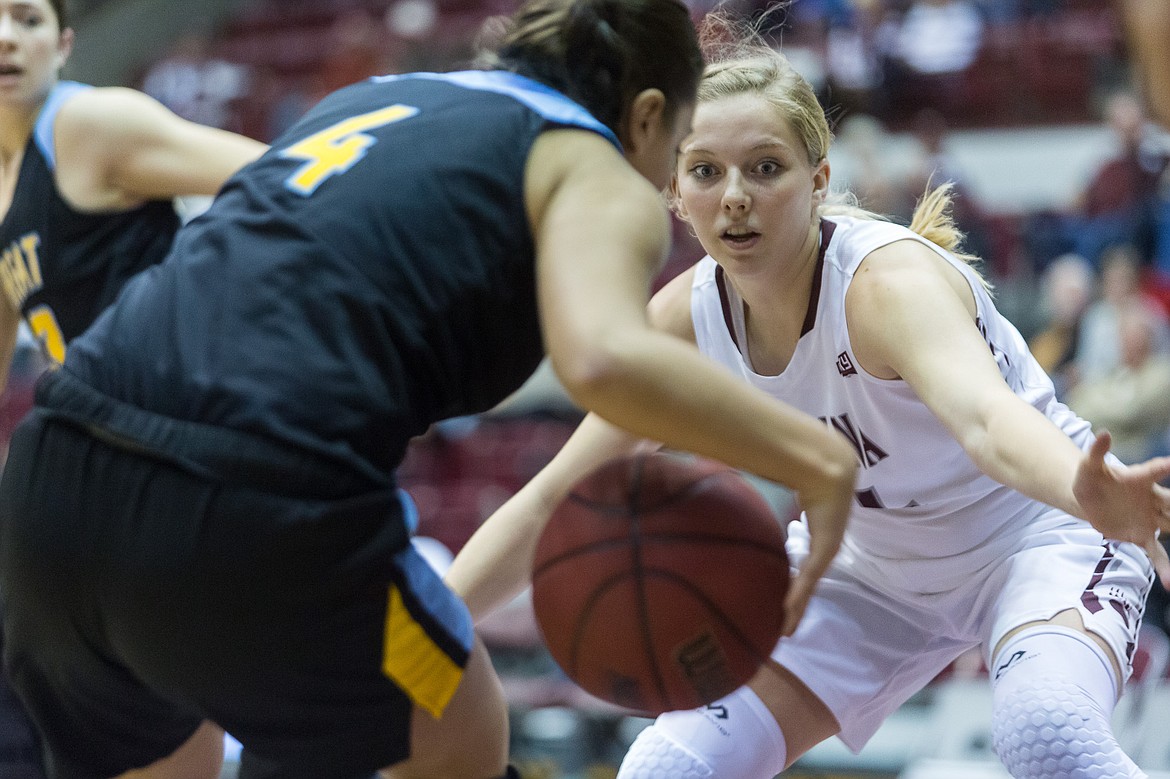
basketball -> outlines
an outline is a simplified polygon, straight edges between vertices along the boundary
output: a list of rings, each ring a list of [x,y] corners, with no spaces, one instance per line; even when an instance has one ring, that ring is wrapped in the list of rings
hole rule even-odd
[[[532,585],[533,608],[548,649],[565,673],[584,690],[613,704],[650,715],[702,706],[726,695],[750,679],[770,655],[781,635],[789,573],[784,531],[764,497],[735,470],[712,461],[661,451],[614,458],[580,480],[556,508],[536,547]]]

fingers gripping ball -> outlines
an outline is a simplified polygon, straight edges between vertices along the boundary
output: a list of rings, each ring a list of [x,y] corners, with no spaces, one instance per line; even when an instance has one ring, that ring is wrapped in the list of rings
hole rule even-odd
[[[770,655],[781,635],[789,573],[783,529],[763,496],[734,470],[714,462],[663,452],[637,454],[608,462],[581,480],[554,511],[535,552],[532,595],[536,616],[548,648],[562,669],[587,692],[623,707],[651,714],[706,705],[745,683]]]

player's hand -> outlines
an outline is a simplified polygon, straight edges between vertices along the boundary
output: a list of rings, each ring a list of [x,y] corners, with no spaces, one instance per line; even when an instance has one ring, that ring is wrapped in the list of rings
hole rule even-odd
[[[810,540],[809,553],[789,587],[785,600],[785,620],[783,630],[783,636],[791,636],[796,629],[819,580],[828,568],[841,545],[853,499],[853,484],[850,478],[847,489],[838,490],[835,494],[816,500],[810,500],[798,494],[798,498],[807,518]]]
[[[1113,465],[1104,460],[1111,444],[1111,435],[1102,431],[1080,463],[1073,484],[1073,493],[1080,505],[1085,519],[1106,538],[1135,543],[1150,551],[1158,530],[1170,530],[1170,491],[1158,483],[1170,475],[1170,457],[1160,457],[1130,466]],[[1170,577],[1170,562],[1160,574],[1165,582]],[[1159,557],[1151,556],[1157,566],[1161,563]],[[1160,558],[1167,556],[1163,549]]]

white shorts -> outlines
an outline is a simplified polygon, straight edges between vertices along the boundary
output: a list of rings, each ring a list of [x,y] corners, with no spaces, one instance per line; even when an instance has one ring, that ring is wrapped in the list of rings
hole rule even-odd
[[[794,636],[780,641],[772,657],[795,674],[833,713],[841,727],[839,737],[854,753],[860,750],[887,717],[970,648],[980,646],[990,668],[989,653],[1006,633],[1024,623],[1047,620],[1063,610],[1077,609],[1088,630],[1102,637],[1111,646],[1127,679],[1145,601],[1153,580],[1153,568],[1144,550],[1133,544],[1107,541],[1086,523],[1066,516],[1050,518],[1032,525],[1015,552],[971,577],[970,584],[948,592],[926,595],[900,591],[888,581],[861,580],[856,571],[875,567],[853,565],[850,554],[839,555],[819,585]],[[787,550],[794,565],[799,566],[808,552],[807,529],[800,523],[791,524]]]

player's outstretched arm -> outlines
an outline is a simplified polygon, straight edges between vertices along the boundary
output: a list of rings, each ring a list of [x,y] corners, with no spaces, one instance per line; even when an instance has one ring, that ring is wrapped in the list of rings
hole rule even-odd
[[[1086,520],[1108,538],[1147,545],[1157,527],[1170,528],[1168,493],[1156,483],[1170,474],[1170,460],[1161,459],[1129,468],[1107,464],[1108,435],[1101,437],[1087,454],[1038,410],[1017,396],[1007,385],[974,322],[974,305],[965,281],[930,250],[916,243],[900,242],[873,253],[852,285],[847,303],[849,317],[858,321],[881,321],[883,326],[867,328],[855,341],[857,358],[872,374],[903,378],[962,445],[985,474],[1024,494]]]
[[[183,195],[214,195],[234,172],[263,153],[268,147],[259,141],[227,131],[186,121],[146,94],[127,88],[112,87],[82,91],[68,100],[58,116],[55,143],[60,161],[59,176],[63,190],[80,208],[124,208],[149,199],[167,199]]]

